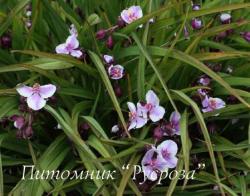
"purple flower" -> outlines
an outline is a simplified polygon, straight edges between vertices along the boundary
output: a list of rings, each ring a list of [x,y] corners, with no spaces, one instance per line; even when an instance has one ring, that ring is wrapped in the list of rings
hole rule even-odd
[[[68,54],[74,57],[80,58],[82,55],[82,53],[80,49],[79,48],[79,41],[77,39],[77,35],[75,34],[73,29],[70,30],[72,34],[68,37],[65,43],[61,44],[56,47],[56,53],[61,54]]]
[[[242,33],[243,38],[247,41],[250,42],[250,31],[248,32],[246,32]]]
[[[129,125],[128,130],[134,129],[136,128],[140,128],[144,126],[147,122],[147,120],[146,116],[142,110],[139,108],[138,110],[138,105],[136,109],[136,106],[131,102],[127,102],[128,107],[130,111],[129,114]]]
[[[170,122],[171,129],[173,134],[180,135],[180,121],[181,117],[179,113],[175,111],[173,112],[172,113],[169,120]]]
[[[170,140],[166,140],[160,144],[157,148],[158,153],[161,155],[165,162],[165,164],[168,168],[172,168],[176,167],[178,160],[176,156],[178,150],[178,146],[177,145],[174,141]]]
[[[191,24],[193,29],[198,30],[202,28],[202,21],[200,19],[196,18],[194,18],[193,20],[192,18]]]
[[[147,151],[143,158],[141,163],[143,172],[144,172],[144,176],[146,176],[149,180],[153,181],[157,180],[158,176],[159,173],[167,170],[168,168],[166,162],[159,153],[157,149],[154,146],[153,148]]]
[[[146,104],[144,104],[138,103],[138,108],[140,108],[143,112],[148,114],[149,118],[154,122],[156,122],[162,119],[165,113],[165,109],[161,106],[159,104],[159,100],[156,94],[151,90],[149,90],[146,95]]]
[[[222,13],[220,16],[220,20],[222,24],[229,24],[231,21],[231,15],[227,13]]]
[[[109,64],[113,64],[114,60],[113,56],[107,55],[103,55],[103,60],[104,58],[105,63]]]
[[[218,98],[216,98],[205,96],[204,100],[202,102],[203,109],[201,110],[205,113],[206,112],[210,112],[215,110],[218,109],[224,108],[226,104],[225,103],[222,99]]]
[[[122,20],[126,22],[128,24],[129,24],[138,19],[143,17],[143,15],[142,10],[140,6],[133,6],[129,7],[130,8],[124,10],[121,12],[121,16]]]
[[[108,73],[110,78],[116,80],[121,79],[124,75],[124,67],[120,65],[111,65],[108,69]]]
[[[42,109],[46,104],[46,99],[50,97],[54,94],[56,90],[56,86],[51,84],[49,84],[41,86],[37,83],[32,86],[34,87],[30,87],[23,85],[19,85],[16,90],[22,96],[27,98],[27,103],[29,107],[30,108],[36,111]]]

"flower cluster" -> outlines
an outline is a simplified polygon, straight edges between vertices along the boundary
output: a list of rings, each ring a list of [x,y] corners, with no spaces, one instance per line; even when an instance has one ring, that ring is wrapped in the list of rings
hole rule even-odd
[[[148,180],[153,181],[157,180],[157,179],[162,171],[163,172],[169,169],[170,168],[175,168],[179,159],[176,156],[178,150],[178,146],[177,145],[174,141],[170,140],[166,140],[157,146],[157,148],[153,146],[150,150],[147,151],[142,160],[141,163],[144,175],[146,176]]]
[[[154,122],[156,122],[162,119],[165,113],[165,109],[161,106],[159,104],[159,99],[155,93],[151,90],[149,90],[146,95],[146,103],[142,102],[138,102],[136,106],[135,105],[134,103],[130,102],[127,103],[129,110],[130,110],[129,115],[129,125],[128,130],[129,130],[142,127],[147,123],[149,119],[153,121]]]
[[[66,42],[59,45],[55,48],[57,54],[67,54],[77,58],[80,58],[83,54],[79,47],[79,42],[77,38],[78,34],[76,29],[74,25],[71,25],[71,28],[69,29],[70,35],[66,40]]]
[[[224,108],[226,104],[225,103],[222,99],[218,98],[214,98],[209,95],[209,90],[201,88],[202,89],[198,89],[197,92],[202,101],[202,110],[205,114],[205,112],[210,112],[214,111],[218,109]],[[203,75],[198,79],[197,84],[199,85],[203,85],[201,86],[208,87],[211,83],[211,79],[210,77],[206,75]]]

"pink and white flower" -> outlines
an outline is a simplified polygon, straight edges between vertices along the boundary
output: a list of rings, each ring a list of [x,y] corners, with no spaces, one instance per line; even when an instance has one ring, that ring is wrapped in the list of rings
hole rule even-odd
[[[124,67],[120,65],[111,65],[110,67],[109,65],[108,71],[109,77],[112,79],[116,80],[121,79],[124,75]]]
[[[154,122],[156,122],[162,119],[165,113],[165,109],[161,106],[159,104],[159,99],[155,93],[151,90],[149,90],[146,95],[146,104],[144,104],[138,103],[138,108],[148,114],[149,118]]]
[[[66,54],[70,55],[74,57],[80,58],[82,55],[82,53],[80,49],[79,48],[79,42],[77,38],[78,34],[78,33],[73,23],[70,27],[69,32],[70,32],[70,36],[67,38],[65,43],[61,44],[56,47],[56,53],[61,54]]]
[[[165,162],[165,165],[169,168],[175,168],[177,164],[178,160],[178,158],[176,156],[178,150],[178,146],[177,145],[174,141],[170,140],[165,140],[167,141],[162,142],[157,148],[158,153],[161,155]]]
[[[204,100],[202,102],[203,109],[202,110],[205,114],[205,112],[209,112],[219,109],[224,108],[226,104],[225,103],[222,99],[218,98],[216,98],[205,96]]]
[[[133,102],[127,102],[128,107],[130,111],[129,114],[129,125],[128,130],[134,129],[136,128],[140,128],[144,126],[147,122],[147,120],[149,119],[145,118],[145,115],[142,110],[138,109],[138,106],[137,109]]]
[[[77,39],[76,35],[72,34],[73,35],[70,35],[67,39],[65,43],[61,44],[56,47],[56,53],[61,54],[67,54],[78,58],[82,56],[82,53],[80,49],[79,48],[79,41]]]
[[[128,9],[126,9],[121,12],[121,16],[122,20],[128,24],[129,24],[140,18],[144,17],[143,16],[142,10],[140,6],[133,6],[129,7]]]
[[[24,85],[19,85],[16,89],[18,93],[22,96],[27,98],[27,103],[29,107],[30,108],[36,111],[42,109],[46,104],[46,99],[52,96],[56,91],[56,86],[51,84],[44,85],[40,86],[40,85],[36,83],[31,87]]]
[[[145,177],[146,176],[149,180],[153,181],[157,180],[159,174],[162,172],[166,171],[168,168],[166,162],[162,157],[159,152],[154,146],[153,148],[147,151],[143,158],[141,162],[142,168]]]

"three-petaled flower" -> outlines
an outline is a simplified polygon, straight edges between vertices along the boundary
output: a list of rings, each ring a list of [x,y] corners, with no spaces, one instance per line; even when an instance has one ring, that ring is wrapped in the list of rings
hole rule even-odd
[[[129,7],[128,9],[126,9],[121,12],[121,16],[122,20],[128,24],[129,24],[140,18],[144,17],[143,16],[142,10],[140,6],[133,6]]]
[[[204,112],[209,112],[219,109],[224,108],[226,104],[225,103],[222,99],[218,98],[216,98],[205,96],[204,100],[202,102],[203,109],[201,110]]]
[[[27,98],[27,103],[29,107],[30,108],[36,111],[42,109],[46,104],[46,99],[50,97],[54,94],[56,90],[56,86],[51,84],[44,85],[40,86],[40,85],[36,83],[31,87],[24,85],[18,85],[16,89],[18,93],[22,96]]]
[[[79,48],[79,42],[77,38],[78,34],[74,26],[71,25],[71,29],[69,30],[71,35],[66,39],[66,42],[61,44],[56,47],[56,53],[61,54],[66,54],[70,55],[74,57],[80,58],[82,55],[83,54]]]
[[[143,104],[139,103],[138,106],[144,113],[147,113],[149,118],[154,122],[156,122],[162,119],[165,113],[165,109],[161,106],[159,104],[159,99],[155,93],[151,90],[149,90],[146,95],[146,104]]]

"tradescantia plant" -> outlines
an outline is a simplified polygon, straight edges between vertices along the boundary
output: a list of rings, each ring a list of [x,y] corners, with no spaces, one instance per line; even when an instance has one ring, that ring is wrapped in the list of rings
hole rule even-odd
[[[37,0],[0,0],[0,116],[1,120],[0,143],[0,195],[28,196],[41,195],[187,195],[248,195],[250,180],[250,126],[249,122],[250,110],[250,66],[249,62],[250,56],[250,3],[245,0],[182,1],[168,0],[125,0],[121,1],[111,0],[71,0],[67,1]]]

